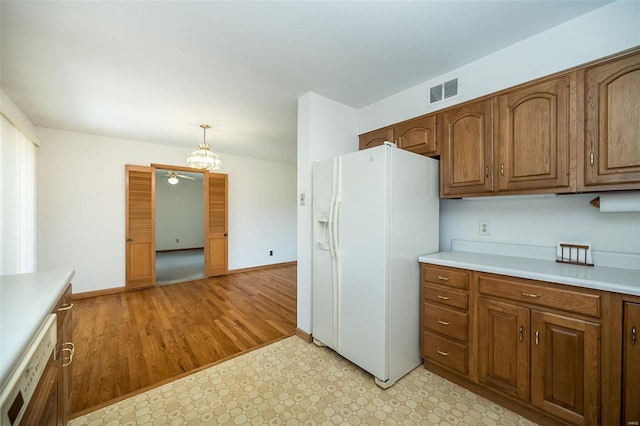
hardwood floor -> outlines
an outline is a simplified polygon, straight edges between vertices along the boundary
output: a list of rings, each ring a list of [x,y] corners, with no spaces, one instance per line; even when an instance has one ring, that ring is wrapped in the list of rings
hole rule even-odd
[[[122,396],[294,333],[296,325],[296,266],[285,266],[135,291],[74,300],[73,335],[76,350],[74,358],[71,412],[77,414]]]

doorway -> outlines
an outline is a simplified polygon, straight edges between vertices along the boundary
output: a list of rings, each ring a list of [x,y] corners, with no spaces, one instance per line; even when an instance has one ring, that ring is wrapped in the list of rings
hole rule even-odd
[[[204,249],[204,174],[166,169],[156,169],[156,269],[156,285],[162,285],[195,280],[205,277]]]

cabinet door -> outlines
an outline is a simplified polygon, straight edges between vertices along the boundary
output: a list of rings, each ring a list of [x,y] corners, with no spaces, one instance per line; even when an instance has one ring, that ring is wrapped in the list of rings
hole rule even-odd
[[[498,132],[499,170],[498,186],[500,191],[509,190],[535,190],[551,188],[555,192],[560,192],[564,189],[569,191],[569,127],[569,100],[570,78],[566,75],[561,77],[517,90],[511,91],[498,98]]]
[[[379,129],[369,132],[365,133],[359,136],[359,149],[361,150],[381,145],[386,141],[394,141],[393,129],[391,126],[386,128]]]
[[[228,174],[208,173],[205,176],[205,247],[204,251],[205,261],[205,275],[208,277],[224,275],[228,274]]]
[[[493,183],[493,164],[492,160],[493,152],[493,99],[488,100],[451,109],[443,113],[443,141],[441,163],[441,197],[449,197],[490,193],[494,190]]]
[[[432,156],[438,155],[437,132],[437,123],[436,114],[415,119],[395,125],[393,133],[396,139],[396,142],[399,148],[425,155]]]
[[[532,343],[531,360],[531,401],[533,405],[572,424],[585,425],[597,425],[599,406],[598,366],[599,358],[599,325],[580,320],[544,312],[532,311],[531,316]]]
[[[586,99],[585,114],[586,126],[584,134],[585,144],[584,184],[587,190],[592,186],[615,189],[640,189],[640,101],[640,53],[585,69],[585,95]]]
[[[66,423],[70,413],[70,405],[72,393],[72,370],[74,351],[72,332],[72,313],[73,309],[72,296],[72,285],[69,284],[57,305],[55,312],[57,316],[57,354],[56,358],[58,361],[56,368],[59,372],[58,382],[59,380],[58,413],[61,425]]]
[[[479,362],[479,380],[495,389],[517,397],[525,401],[529,401],[529,362],[530,342],[529,309],[511,304],[496,302],[481,298],[478,302],[478,340]]]
[[[640,320],[640,304],[630,303],[625,303],[624,309],[623,366],[623,425],[635,425],[640,424]]]

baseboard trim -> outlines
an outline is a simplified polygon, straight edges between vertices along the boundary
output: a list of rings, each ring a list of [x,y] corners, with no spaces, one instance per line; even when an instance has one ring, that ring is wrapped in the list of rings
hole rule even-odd
[[[231,270],[228,271],[228,275],[261,270],[274,268],[288,266],[293,266],[297,265],[297,261],[290,261],[292,262],[287,262],[272,264],[258,266]]]
[[[121,293],[132,290],[125,287],[117,287],[115,288],[111,288],[99,290],[85,292],[75,293],[72,294],[72,300],[77,300],[82,299],[99,296],[109,295]]]
[[[186,248],[174,249],[160,250],[156,250],[156,253],[160,253],[177,252],[183,251],[198,250],[202,250],[205,248],[203,247],[193,247],[191,248]]]
[[[312,334],[307,333],[299,328],[296,328],[295,333],[295,335],[307,343],[311,343],[312,341]]]

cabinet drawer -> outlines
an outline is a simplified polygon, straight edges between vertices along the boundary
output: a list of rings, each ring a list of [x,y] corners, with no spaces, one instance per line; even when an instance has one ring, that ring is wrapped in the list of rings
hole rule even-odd
[[[447,367],[465,375],[468,373],[467,353],[467,349],[466,345],[457,343],[429,332],[423,331],[423,340],[422,344],[424,357],[429,360]]]
[[[442,285],[463,289],[468,289],[468,272],[456,269],[438,266],[427,265],[423,265],[422,271],[423,281],[435,283]]]
[[[462,292],[444,288],[431,284],[424,283],[422,286],[422,291],[423,299],[429,301],[465,310],[468,310],[468,295]]]
[[[457,311],[430,303],[424,303],[423,310],[424,308],[423,327],[450,337],[466,342],[468,338],[468,314]]]
[[[596,317],[600,317],[600,296],[597,294],[590,294],[566,289],[534,284],[528,281],[511,278],[503,278],[499,276],[487,275],[479,275],[478,280],[478,290],[480,294],[492,296],[524,302],[531,304],[554,308],[565,311]]]

